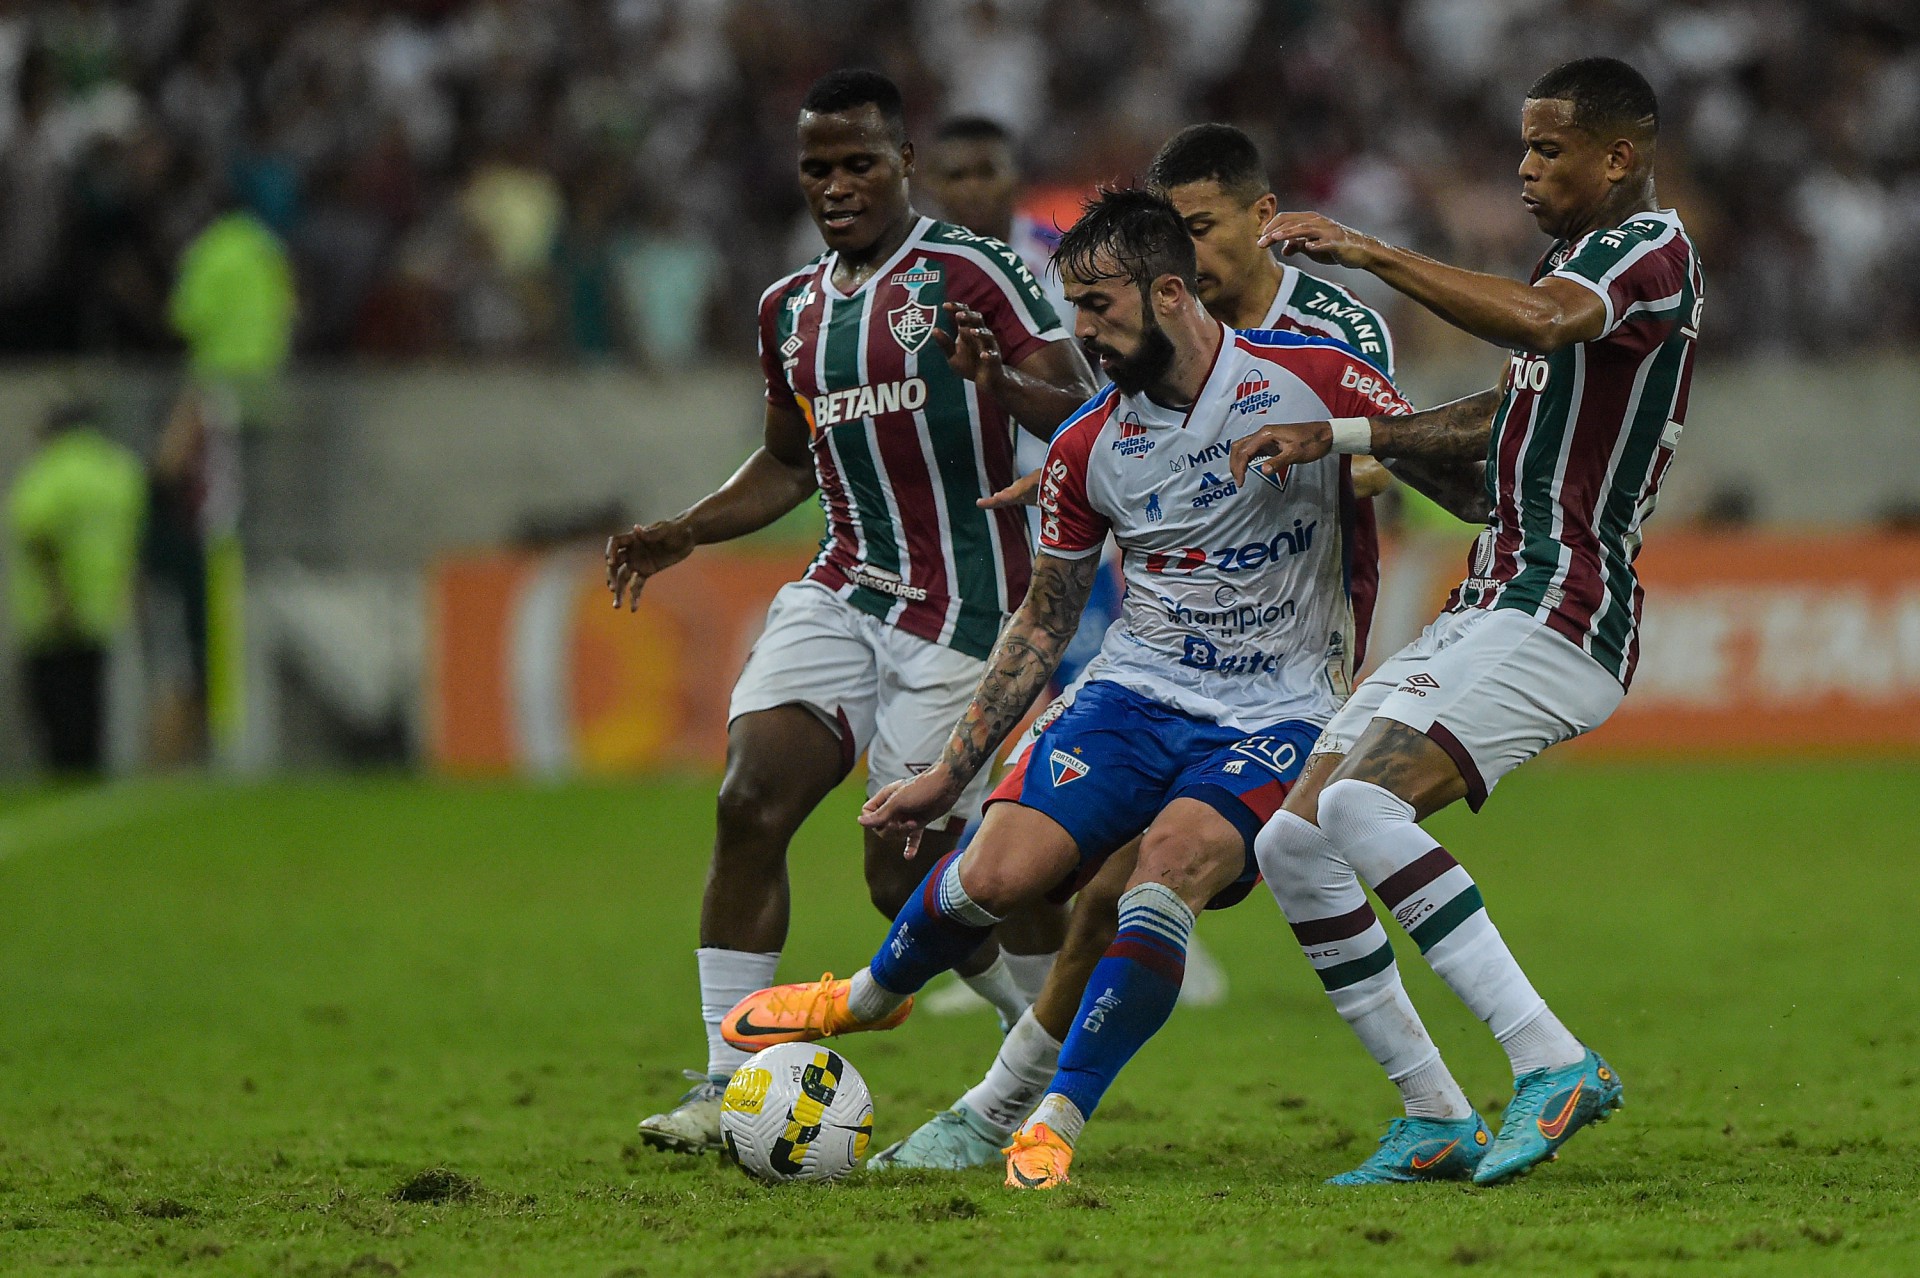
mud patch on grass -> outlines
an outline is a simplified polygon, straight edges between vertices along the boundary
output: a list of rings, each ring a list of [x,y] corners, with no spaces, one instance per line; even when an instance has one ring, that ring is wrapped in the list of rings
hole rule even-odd
[[[482,1189],[478,1182],[450,1168],[444,1167],[430,1167],[417,1172],[403,1180],[389,1193],[391,1201],[410,1203],[440,1203],[468,1201],[480,1194]]]
[[[972,1219],[980,1214],[980,1208],[973,1200],[963,1195],[956,1195],[948,1199],[916,1205],[911,1212],[913,1218],[922,1222],[932,1222],[956,1219]]]

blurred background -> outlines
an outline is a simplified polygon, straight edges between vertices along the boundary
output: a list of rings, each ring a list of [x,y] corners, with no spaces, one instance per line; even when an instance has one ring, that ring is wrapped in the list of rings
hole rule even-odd
[[[808,83],[838,65],[878,66],[905,87],[917,137],[953,115],[989,115],[1016,138],[1033,214],[1064,221],[1092,183],[1133,178],[1170,133],[1201,119],[1237,122],[1260,141],[1280,197],[1461,265],[1524,276],[1545,244],[1517,203],[1517,115],[1527,83],[1560,59],[1609,52],[1640,66],[1661,95],[1660,196],[1682,212],[1707,265],[1707,307],[1688,433],[1649,540],[1646,659],[1634,696],[1592,749],[1915,749],[1920,732],[1920,12],[1911,3],[1681,0],[415,0],[18,0],[0,4],[0,480],[7,498],[0,774],[379,765],[486,774],[703,768],[716,761],[727,690],[773,588],[807,559],[817,512],[663,576],[638,617],[612,615],[596,585],[598,544],[612,528],[673,513],[719,481],[758,441],[753,305],[766,283],[820,251],[794,183],[792,117]],[[1430,404],[1494,383],[1506,361],[1364,279],[1324,270],[1386,310],[1411,398]],[[1388,511],[1393,535],[1376,652],[1411,633],[1457,575],[1467,531],[1420,512]]]

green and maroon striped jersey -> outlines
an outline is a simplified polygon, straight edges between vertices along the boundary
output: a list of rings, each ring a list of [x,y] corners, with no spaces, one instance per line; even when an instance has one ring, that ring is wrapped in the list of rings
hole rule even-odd
[[[1650,515],[1685,421],[1703,298],[1701,264],[1676,212],[1662,209],[1551,247],[1532,278],[1568,278],[1594,291],[1605,303],[1605,327],[1600,337],[1545,355],[1514,352],[1507,370],[1505,396],[1493,423],[1486,470],[1493,517],[1470,554],[1467,576],[1448,606],[1525,610],[1584,649],[1627,686],[1639,657],[1638,629],[1643,593],[1633,568],[1645,519]]]
[[[1305,272],[1282,261],[1282,279],[1274,299],[1259,328],[1328,337],[1351,348],[1390,379],[1396,374],[1391,335],[1382,316],[1345,288]]]
[[[826,254],[768,288],[759,305],[759,341],[769,401],[796,403],[807,422],[827,532],[806,577],[832,590],[853,606],[914,635],[984,659],[1005,617],[1026,594],[1031,565],[1025,522],[1018,510],[980,511],[975,500],[1013,482],[1012,422],[1001,406],[951,369],[932,335],[937,324],[952,329],[939,306],[950,299],[982,313],[1010,367],[1067,332],[1029,270],[1005,243],[922,217],[899,249],[858,289],[844,295],[831,283],[835,254]]]

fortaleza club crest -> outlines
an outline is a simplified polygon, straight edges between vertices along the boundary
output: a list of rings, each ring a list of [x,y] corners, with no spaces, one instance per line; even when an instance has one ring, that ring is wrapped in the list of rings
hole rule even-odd
[[[926,344],[934,331],[937,317],[936,308],[912,299],[887,313],[889,330],[900,346],[909,354],[917,354]]]
[[[1064,750],[1053,749],[1049,758],[1050,771],[1053,785],[1057,788],[1077,780],[1087,775],[1090,770],[1090,765]]]

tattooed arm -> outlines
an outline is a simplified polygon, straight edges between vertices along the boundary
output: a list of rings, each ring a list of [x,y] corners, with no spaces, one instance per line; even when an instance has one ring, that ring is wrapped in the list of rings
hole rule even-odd
[[[999,745],[1026,714],[1048,682],[1076,631],[1100,567],[1098,552],[1070,560],[1042,552],[1037,556],[1027,595],[1000,635],[971,703],[957,723],[939,762],[915,778],[892,783],[867,801],[860,822],[889,836],[917,832],[949,811],[979,771],[990,764]]]
[[[1405,415],[1368,417],[1372,440],[1371,455],[1383,460],[1412,458],[1437,463],[1464,464],[1484,460],[1493,418],[1505,393],[1497,387],[1479,393],[1432,409]],[[1247,469],[1259,458],[1269,458],[1262,468],[1277,470],[1287,465],[1311,463],[1332,452],[1332,425],[1330,421],[1269,425],[1235,442],[1229,458],[1236,483],[1244,483]]]

